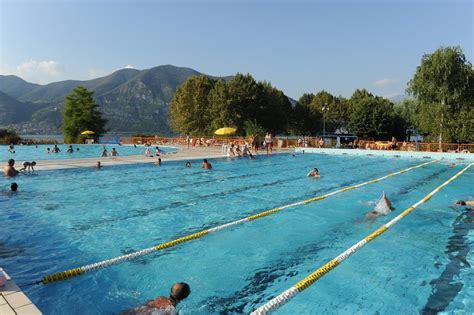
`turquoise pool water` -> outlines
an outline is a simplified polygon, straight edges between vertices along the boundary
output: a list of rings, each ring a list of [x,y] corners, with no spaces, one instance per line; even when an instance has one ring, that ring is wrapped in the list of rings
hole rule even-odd
[[[9,147],[6,145],[0,145],[0,161],[6,161],[11,158],[20,161],[33,161],[55,159],[86,158],[84,157],[101,157],[103,149],[103,145],[95,144],[97,145],[72,145],[75,152],[71,153],[67,152],[69,145],[61,144],[57,146],[60,148],[61,152],[57,153],[47,153],[47,148],[53,149],[53,145],[16,145],[14,148],[14,153],[9,152]],[[145,155],[145,147],[141,145],[135,147],[132,145],[113,145],[107,144],[106,148],[109,154],[113,147],[118,151],[120,156],[141,155]],[[159,146],[160,150],[167,152],[177,151],[175,147]],[[151,154],[155,153],[155,147],[151,147]]]
[[[165,162],[161,168],[151,165],[118,166],[101,169],[83,169],[46,171],[14,178],[22,191],[14,197],[0,196],[1,233],[0,238],[0,264],[22,285],[41,279],[44,275],[102,260],[143,248],[268,209],[312,197],[427,161],[376,157],[337,156],[306,154],[298,155],[259,156],[257,160],[213,160],[213,171],[203,171],[195,162],[192,169],[184,168],[183,162]],[[283,291],[424,196],[462,168],[462,163],[451,169],[446,163],[439,162],[354,190],[241,225],[147,256],[61,282],[22,287],[45,314],[108,314],[121,312],[161,295],[167,295],[172,282],[184,281],[191,285],[192,295],[179,306],[184,314],[248,313]],[[473,213],[450,207],[457,199],[473,198],[473,169],[471,169],[385,233],[362,249],[278,311],[277,314],[414,314],[428,310],[474,312],[474,272],[468,263],[474,260],[472,249],[474,237]],[[392,214],[371,223],[362,221],[382,192],[386,192],[396,210]],[[305,177],[311,167],[318,167],[323,176],[319,181]],[[2,179],[3,190],[12,180]]]

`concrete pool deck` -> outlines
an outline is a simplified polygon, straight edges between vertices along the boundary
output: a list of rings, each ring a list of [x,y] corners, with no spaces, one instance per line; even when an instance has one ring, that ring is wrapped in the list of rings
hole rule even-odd
[[[5,285],[0,288],[0,315],[41,315],[42,313],[10,278],[3,270],[7,277],[7,281]],[[0,267],[0,271],[2,270]]]
[[[96,167],[97,161],[100,161],[103,167],[115,165],[140,164],[143,163],[156,163],[158,158],[159,157],[147,157],[143,155],[133,155],[131,156],[103,157],[91,158],[62,159],[50,160],[40,160],[36,162],[39,163],[35,166],[35,170],[52,170],[59,169],[82,168]],[[176,152],[171,152],[160,156],[162,162],[166,163],[166,161],[193,160],[208,158],[219,158],[224,156],[221,151],[221,147],[192,147],[188,149],[186,146],[174,146],[180,149]],[[23,161],[16,161],[18,165],[22,165]]]

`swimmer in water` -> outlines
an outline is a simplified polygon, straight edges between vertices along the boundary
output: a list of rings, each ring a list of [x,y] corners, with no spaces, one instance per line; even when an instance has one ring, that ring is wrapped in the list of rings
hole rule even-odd
[[[4,176],[14,177],[14,176],[18,175],[19,171],[15,169],[14,164],[15,164],[15,160],[13,159],[9,159],[7,165],[4,167],[4,171],[3,169]]]
[[[307,175],[307,177],[320,178],[319,170],[317,168],[313,168]]]
[[[211,162],[210,164],[207,159],[204,159],[202,164],[201,168],[211,170],[209,169],[213,169],[212,168]]]
[[[96,168],[98,169],[102,168],[101,162],[99,161],[97,161]]]
[[[161,167],[161,162],[162,164],[161,158],[158,158],[157,162],[154,164],[156,165],[160,167]]]
[[[112,148],[111,153],[110,151],[110,156],[113,157],[115,157],[119,155],[115,148]]]
[[[171,291],[169,297],[160,296],[154,300],[149,302],[146,304],[129,311],[128,311],[123,314],[132,315],[159,314],[178,314],[176,308],[179,303],[190,295],[191,291],[190,287],[188,284],[180,282],[181,283],[176,283],[172,286]]]
[[[374,209],[366,215],[366,219],[369,220],[375,220],[378,216],[382,215],[386,215],[393,211],[394,209],[391,204],[386,195],[384,191],[381,197],[377,203]]]
[[[10,190],[6,192],[0,192],[0,195],[13,195],[17,193],[18,186],[17,183],[13,182],[10,186]]]
[[[191,168],[191,164],[188,160],[185,165],[186,168]]]
[[[57,145],[55,144],[52,151],[54,153],[59,153],[61,151]]]
[[[73,145],[69,145],[68,150],[67,148],[67,153],[73,153],[74,151],[73,147],[71,146]]]
[[[458,200],[455,205],[458,206],[465,206],[470,210],[474,210],[474,200],[470,200],[466,201],[462,200]]]

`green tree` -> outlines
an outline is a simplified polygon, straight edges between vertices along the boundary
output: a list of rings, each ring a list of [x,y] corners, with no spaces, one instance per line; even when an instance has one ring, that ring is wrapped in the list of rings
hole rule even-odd
[[[11,143],[16,144],[20,142],[21,140],[21,138],[19,137],[14,129],[0,129],[0,144],[9,144]]]
[[[286,133],[288,128],[289,119],[292,108],[287,96],[281,91],[277,89],[267,82],[258,82],[259,93],[259,97],[256,103],[257,110],[255,111],[257,122],[268,131],[274,134]]]
[[[304,93],[298,100],[296,104],[292,110],[290,116],[289,128],[289,132],[294,135],[312,135],[316,134],[319,130],[320,122],[321,118],[319,114],[315,114],[312,110],[310,106],[314,98],[314,94],[308,93]]]
[[[266,130],[254,120],[248,120],[244,122],[244,127],[245,135],[248,137],[262,138],[266,135]]]
[[[352,131],[358,136],[362,138],[373,138],[379,140],[387,140],[391,139],[394,125],[394,114],[393,103],[382,97],[372,95],[365,89],[363,90],[356,90],[350,100],[351,104],[350,122],[349,123]]]
[[[94,91],[89,91],[84,87],[78,86],[69,94],[65,98],[63,117],[63,123],[62,127],[64,134],[64,139],[66,143],[75,143],[82,142],[81,132],[85,130],[90,130],[95,132],[94,136],[98,137],[106,131],[105,127],[107,120],[103,118],[98,106],[93,99]]]
[[[186,134],[197,135],[204,135],[213,133],[211,123],[212,121],[211,110],[209,102],[209,93],[213,88],[215,81],[206,76],[193,76],[186,80],[176,91],[169,108],[170,125],[174,131]]]
[[[431,54],[426,54],[422,57],[421,64],[417,68],[415,75],[409,83],[407,91],[413,95],[419,103],[420,108],[418,120],[420,128],[431,135],[432,140],[436,137],[441,141],[474,142],[473,124],[474,96],[474,71],[471,63],[467,60],[460,47],[441,47]]]

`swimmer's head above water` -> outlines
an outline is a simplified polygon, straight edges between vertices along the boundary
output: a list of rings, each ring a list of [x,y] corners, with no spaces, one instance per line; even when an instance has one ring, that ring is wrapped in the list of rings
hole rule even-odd
[[[185,299],[190,295],[191,291],[190,286],[186,283],[180,282],[174,284],[171,289],[169,298],[176,304]]]

